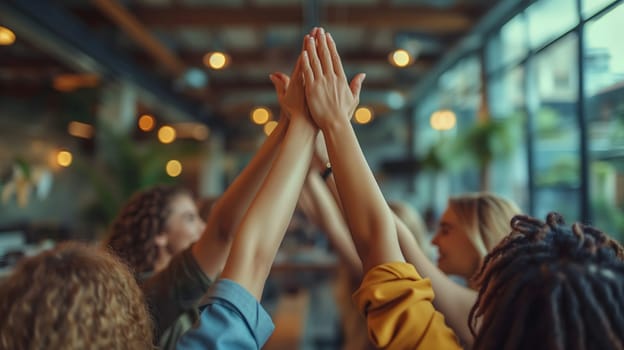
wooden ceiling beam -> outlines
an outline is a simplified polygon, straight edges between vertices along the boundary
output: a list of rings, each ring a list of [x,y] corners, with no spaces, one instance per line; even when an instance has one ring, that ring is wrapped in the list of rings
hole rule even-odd
[[[148,53],[161,65],[166,68],[169,73],[175,77],[182,75],[186,69],[184,63],[168,48],[155,37],[150,32],[139,20],[122,5],[115,0],[92,0],[92,2],[102,13],[110,18],[110,20],[117,24],[124,33],[134,40],[137,45],[141,47]]]
[[[321,8],[321,24],[328,26],[358,26],[398,30],[405,29],[428,32],[439,34],[454,33],[466,31],[474,25],[478,16],[482,14],[483,9],[473,6],[459,5],[446,9],[424,6],[411,5],[407,6],[360,6],[330,5]],[[263,28],[284,25],[299,25],[304,22],[303,6],[261,6],[251,7],[247,6],[238,8],[213,6],[199,7],[133,7],[128,9],[144,24],[149,27],[182,28],[194,27],[211,28],[250,26]],[[102,22],[102,18],[90,10],[77,10],[76,13],[89,23],[95,25]]]

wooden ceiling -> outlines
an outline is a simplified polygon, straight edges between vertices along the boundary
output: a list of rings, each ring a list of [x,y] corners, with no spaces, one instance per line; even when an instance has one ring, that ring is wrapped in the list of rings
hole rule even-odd
[[[303,34],[313,26],[321,25],[331,32],[337,43],[348,75],[367,72],[361,104],[368,104],[385,111],[396,107],[388,107],[384,97],[388,94],[406,94],[432,68],[451,47],[479,21],[496,2],[489,0],[394,0],[349,0],[331,1],[309,0],[136,0],[130,1],[110,0],[76,1],[55,1],[54,6],[70,14],[117,54],[124,57],[172,89],[179,98],[200,106],[201,110],[227,127],[238,128],[253,106],[266,105],[276,109],[276,101],[268,75],[275,71],[289,72],[299,51]],[[0,94],[23,93],[38,93],[41,84],[49,84],[55,75],[74,70],[64,60],[52,57],[36,44],[22,41],[9,48],[2,48],[0,59]],[[388,63],[388,54],[396,48],[408,48],[416,54],[414,64],[400,70]],[[216,71],[206,68],[202,61],[205,54],[215,50],[225,51],[231,58],[231,64],[223,70]],[[192,85],[191,75],[208,78],[206,84]]]

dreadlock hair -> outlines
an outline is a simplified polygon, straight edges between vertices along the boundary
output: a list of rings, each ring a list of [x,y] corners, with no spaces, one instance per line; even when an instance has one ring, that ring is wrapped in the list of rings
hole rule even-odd
[[[122,259],[137,275],[153,271],[159,252],[154,238],[165,231],[166,222],[170,214],[170,203],[179,195],[192,195],[188,191],[180,187],[170,186],[156,186],[147,190],[141,191],[132,196],[113,222],[111,231],[105,243],[111,251]]]
[[[556,213],[548,213],[545,222],[526,216],[515,216],[511,221],[512,232],[491,252],[487,255],[480,270],[473,278],[480,288],[477,300],[469,315],[469,326],[475,337],[474,349],[507,349],[555,350],[570,349],[597,350],[624,349],[624,248],[598,229],[576,223],[569,228],[565,226],[562,216]]]

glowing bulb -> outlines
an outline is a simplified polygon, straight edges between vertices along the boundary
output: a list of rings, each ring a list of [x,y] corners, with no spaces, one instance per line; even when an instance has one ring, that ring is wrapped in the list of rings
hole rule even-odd
[[[357,123],[361,124],[365,124],[369,123],[372,119],[373,115],[371,110],[369,108],[365,107],[360,107],[355,111],[355,115],[354,118]]]
[[[277,127],[278,123],[277,121],[270,121],[265,124],[263,129],[265,134],[268,136],[273,132],[276,127]]]
[[[182,167],[181,163],[177,160],[169,160],[166,165],[166,170],[167,174],[171,177],[175,177],[179,176],[182,172]]]
[[[452,129],[456,124],[456,117],[455,113],[451,110],[446,109],[444,110],[440,110],[433,113],[430,118],[430,122],[431,126],[434,130],[438,130],[443,131]]]
[[[67,167],[71,165],[73,157],[72,155],[73,154],[68,151],[59,151],[57,154],[57,164],[63,167]]]
[[[409,64],[411,60],[411,56],[410,55],[406,50],[402,49],[397,49],[392,53],[391,58],[391,63],[392,63],[396,66],[401,67],[405,67]]]
[[[150,115],[145,114],[141,116],[138,120],[138,127],[143,131],[147,132],[153,129],[155,125],[155,119]]]
[[[270,118],[271,113],[270,112],[267,108],[263,107],[257,107],[252,111],[251,118],[253,122],[259,125],[262,125],[268,122]]]
[[[161,143],[168,144],[173,142],[176,138],[176,134],[175,129],[170,126],[164,126],[159,129],[158,134],[158,138]]]
[[[16,37],[13,31],[8,28],[0,26],[0,46],[6,46],[11,45],[15,42],[16,38]]]
[[[228,56],[225,54],[221,52],[213,52],[206,54],[204,57],[204,64],[209,67],[213,69],[218,70],[223,68],[227,65],[228,61]]]

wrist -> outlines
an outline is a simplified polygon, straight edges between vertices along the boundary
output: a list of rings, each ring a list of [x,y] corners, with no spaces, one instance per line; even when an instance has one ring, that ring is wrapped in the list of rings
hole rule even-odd
[[[320,125],[320,128],[323,133],[340,133],[347,129],[351,127],[350,119],[342,116],[340,117],[332,118],[328,120],[322,125]]]
[[[312,122],[304,115],[297,115],[292,118],[290,122],[290,128],[296,128],[299,133],[302,133],[302,135],[306,135],[315,136],[318,132],[318,127]]]

